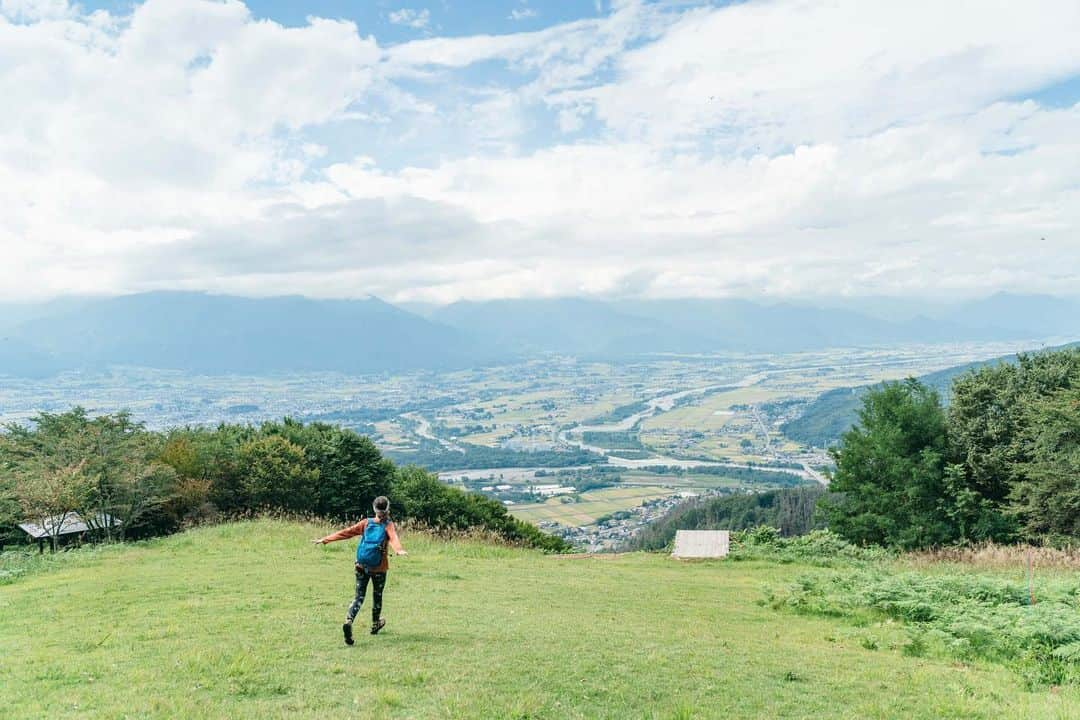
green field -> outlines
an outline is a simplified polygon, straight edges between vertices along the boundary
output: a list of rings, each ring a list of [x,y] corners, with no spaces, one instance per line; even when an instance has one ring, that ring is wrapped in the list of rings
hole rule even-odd
[[[570,496],[557,496],[549,499],[542,503],[517,505],[510,508],[511,514],[520,519],[535,523],[546,521],[556,522],[569,527],[574,527],[594,524],[597,518],[619,511],[632,509],[649,500],[673,495],[671,490],[655,486],[635,486],[631,487],[609,488],[589,491],[581,494],[579,502],[570,502]]]
[[[135,546],[71,553],[0,586],[0,718],[312,718],[373,717],[422,718],[968,718],[1080,718],[1078,687],[1026,689],[1016,675],[1002,666],[907,656],[901,652],[902,632],[890,622],[858,626],[835,619],[799,615],[760,604],[764,588],[790,585],[798,576],[825,570],[765,561],[680,563],[656,554],[567,559],[468,541],[442,542],[407,532],[403,538],[412,555],[393,561],[385,602],[386,631],[375,638],[363,633],[351,649],[340,642],[340,621],[352,591],[351,542],[316,548],[307,541],[329,528],[271,520],[205,528]],[[18,566],[17,554],[0,555],[0,570]]]

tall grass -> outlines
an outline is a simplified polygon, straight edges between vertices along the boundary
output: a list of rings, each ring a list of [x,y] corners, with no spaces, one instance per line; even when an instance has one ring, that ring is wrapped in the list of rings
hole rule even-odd
[[[1026,581],[970,572],[926,572],[883,567],[851,568],[842,573],[801,577],[786,593],[769,597],[774,607],[791,609],[801,613],[847,618],[863,624],[878,618],[904,622],[911,638],[904,651],[915,656],[935,652],[968,661],[981,660],[1005,664],[1020,673],[1031,685],[1080,684],[1080,579],[1072,575],[1041,579],[1038,585],[1039,601],[1033,604]]]
[[[1035,568],[1061,570],[1080,570],[1080,547],[1060,548],[1026,545],[1004,545],[989,543],[971,546],[939,548],[909,553],[902,558],[912,567],[926,567],[945,563],[969,565],[975,568],[998,569],[1008,569],[1027,568],[1029,563]]]

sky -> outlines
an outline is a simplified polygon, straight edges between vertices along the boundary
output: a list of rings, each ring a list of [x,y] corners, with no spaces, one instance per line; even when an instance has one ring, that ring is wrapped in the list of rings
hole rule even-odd
[[[972,297],[998,292],[1077,294],[1080,282],[1080,6],[1075,0],[1000,1],[756,0],[732,3],[679,0],[249,0],[162,0],[70,3],[65,0],[0,0],[0,301],[176,289],[261,296],[289,294],[436,303],[518,297]]]

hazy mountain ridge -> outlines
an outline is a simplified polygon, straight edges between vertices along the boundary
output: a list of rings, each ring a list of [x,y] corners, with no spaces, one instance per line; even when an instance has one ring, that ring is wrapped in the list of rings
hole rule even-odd
[[[298,297],[255,299],[187,293],[150,293],[86,302],[75,309],[38,317],[7,331],[12,345],[48,355],[59,368],[94,369],[117,364],[180,369],[197,373],[249,373],[307,371],[378,372],[390,370],[445,369],[472,366],[495,358],[454,329],[428,321],[377,299],[350,301],[319,301]],[[13,374],[19,368],[0,365],[0,370]]]
[[[315,300],[297,296],[250,298],[182,292],[155,292],[106,298],[64,298],[46,303],[0,306],[0,374],[41,377],[66,369],[94,370],[114,365],[157,367],[212,374],[329,371],[356,373],[457,369],[528,357],[537,353],[556,353],[612,360],[656,353],[785,352],[841,347],[962,340],[1000,340],[1080,334],[1080,304],[1072,300],[1040,296],[998,295],[953,306],[919,306],[919,316],[888,320],[858,311],[856,299],[844,307],[821,307],[791,302],[768,305],[741,299],[630,300],[607,301],[581,298],[502,300],[457,303],[440,307],[414,306],[416,313],[374,298],[362,300]]]

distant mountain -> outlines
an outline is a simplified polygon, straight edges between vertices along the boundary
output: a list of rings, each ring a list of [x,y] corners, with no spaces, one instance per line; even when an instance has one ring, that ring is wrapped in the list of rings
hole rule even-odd
[[[488,343],[529,352],[544,350],[605,358],[618,358],[651,353],[701,353],[722,351],[789,352],[828,348],[890,344],[1028,338],[1065,332],[1070,325],[1062,315],[1056,323],[1032,323],[1032,330],[1021,327],[994,328],[984,325],[977,307],[957,314],[981,321],[974,326],[949,317],[930,318],[922,314],[891,322],[849,308],[833,307],[822,308],[788,303],[768,305],[737,299],[696,299],[604,301],[581,299],[539,299],[456,303],[442,308],[426,309],[427,316]],[[1080,336],[1080,325],[1072,331]]]
[[[1018,295],[1006,293],[999,293],[987,298],[966,302],[935,314],[934,319],[967,327],[992,331],[995,336],[1032,337],[1059,335],[1080,335],[1080,301],[1041,295]]]
[[[338,371],[355,373],[468,367],[494,359],[497,355],[458,332],[377,300],[319,301],[296,297],[256,299],[188,293],[162,292],[87,301],[77,306],[25,322],[6,332],[12,345],[50,357],[57,368],[95,369],[117,364],[180,369],[196,373],[264,373],[302,371]],[[0,359],[0,372],[19,374],[25,363]]]
[[[858,412],[862,405],[863,396],[871,389],[881,385],[838,388],[824,393],[811,403],[799,417],[784,424],[781,429],[786,436],[796,441],[819,447],[827,447],[837,442],[844,433],[858,421]],[[927,374],[917,378],[924,384],[938,391],[947,405],[952,384],[956,378],[974,369],[1005,363],[1015,363],[1018,357],[1014,354],[988,360],[968,363]],[[1052,349],[1061,349],[1065,347],[1079,347],[1080,343],[1076,343]]]
[[[50,377],[60,370],[64,368],[63,362],[36,348],[4,338],[0,338],[0,375],[9,375],[19,377],[35,379]]]
[[[658,341],[657,336],[665,331],[664,325],[654,320],[624,313],[611,304],[587,299],[567,298],[563,299],[546,299],[500,300],[484,302],[459,302],[435,310],[429,314],[430,319],[445,324],[493,346],[525,353],[546,352],[591,355],[624,354],[630,347],[639,352],[669,349],[666,339]]]
[[[894,306],[887,319],[862,313],[856,299],[845,306],[818,307],[792,303],[766,304],[736,299],[707,299],[612,301],[576,298],[461,302],[441,307],[416,304],[411,312],[376,299],[323,301],[297,297],[247,298],[179,292],[158,292],[107,298],[62,298],[45,304],[0,305],[0,374],[41,376],[63,369],[98,369],[117,364],[179,369],[199,373],[259,373],[328,370],[356,373],[463,368],[551,352],[612,361],[659,353],[790,352],[829,348],[951,341],[1031,338],[1080,334],[1080,310],[1073,301],[1041,296],[1000,295],[951,307],[914,303],[920,314],[905,314]],[[878,309],[897,301],[878,299]]]
[[[622,311],[662,323],[679,346],[669,349],[687,352],[706,352],[721,349],[757,352],[783,352],[901,342],[936,342],[970,334],[948,323],[920,320],[889,322],[873,318],[850,309],[809,307],[787,303],[764,305],[742,300],[688,300],[628,301],[616,304]]]
[[[999,339],[1021,339],[1041,336],[1080,335],[1080,298],[1069,299],[1044,295],[1023,295],[1011,293],[998,293],[984,298],[959,302],[889,297],[831,298],[804,301],[799,304],[831,309],[854,309],[860,314],[879,320],[897,323],[911,322],[949,324],[966,332],[979,331],[984,336]]]
[[[88,298],[78,297],[66,297],[45,302],[35,303],[29,302],[7,303],[0,303],[0,339],[4,338],[12,329],[32,320],[56,314],[77,308],[87,302]]]

